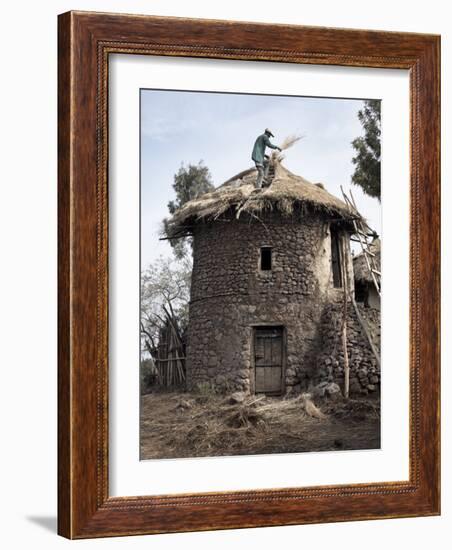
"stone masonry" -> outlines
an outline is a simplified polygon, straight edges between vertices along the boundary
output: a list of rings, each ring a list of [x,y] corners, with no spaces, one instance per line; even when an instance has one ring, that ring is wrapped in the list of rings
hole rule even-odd
[[[295,219],[283,217],[275,212],[260,217],[261,221],[247,216],[197,224],[194,231],[194,259],[187,348],[187,386],[190,391],[203,384],[211,384],[220,390],[253,392],[252,345],[253,326],[284,326],[285,342],[285,391],[308,389],[316,381],[332,379],[341,383],[341,355],[335,343],[340,334],[336,329],[337,316],[342,307],[343,289],[333,287],[331,261],[330,222],[323,212],[311,212]],[[359,328],[350,320],[350,353],[352,357],[353,391],[372,391],[371,386],[376,385],[379,374],[362,340]],[[349,292],[353,292],[353,278],[348,232],[341,230],[342,238],[346,244],[345,262]],[[261,271],[259,267],[260,247],[272,247],[272,271]]]
[[[350,395],[364,395],[378,391],[380,387],[380,370],[378,364],[355,312],[352,304],[348,302],[347,311],[347,349],[350,371]],[[312,381],[314,385],[325,381],[337,383],[342,389],[344,382],[344,356],[341,337],[341,331],[343,311],[343,304],[329,304],[324,310],[321,324],[322,338],[322,352],[318,355],[317,362],[318,366]],[[380,352],[380,310],[365,307],[359,304],[360,314],[366,324],[375,346]]]

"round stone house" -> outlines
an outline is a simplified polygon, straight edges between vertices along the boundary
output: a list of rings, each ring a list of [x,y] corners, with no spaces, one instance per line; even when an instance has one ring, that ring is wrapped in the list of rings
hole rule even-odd
[[[349,297],[354,291],[353,267],[350,246],[353,217],[360,216],[318,184],[313,184],[289,171],[279,163],[274,163],[271,186],[261,190],[254,190],[255,168],[242,172],[212,192],[186,203],[170,220],[172,237],[193,235],[193,265],[186,361],[187,386],[190,390],[208,383],[221,390],[280,395],[294,388],[302,390],[322,380],[336,380],[340,375],[340,363],[328,366],[329,349],[336,346],[340,328],[334,326],[339,320],[330,311],[339,311],[344,299],[344,284]]]

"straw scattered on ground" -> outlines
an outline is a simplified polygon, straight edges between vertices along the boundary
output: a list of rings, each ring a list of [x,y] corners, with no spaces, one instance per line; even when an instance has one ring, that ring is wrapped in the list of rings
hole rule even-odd
[[[356,449],[374,449],[380,447],[380,420],[378,399],[364,399],[335,403],[324,403],[319,406],[325,418],[313,418],[305,412],[302,397],[288,398],[250,397],[242,403],[231,403],[229,398],[215,395],[193,395],[185,393],[153,393],[142,396],[141,419],[141,459],[264,454],[315,451],[334,451]]]

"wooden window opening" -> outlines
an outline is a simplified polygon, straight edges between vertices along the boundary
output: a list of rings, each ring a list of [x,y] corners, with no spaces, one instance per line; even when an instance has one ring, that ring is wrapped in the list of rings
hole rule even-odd
[[[342,264],[341,243],[341,239],[339,234],[336,229],[331,228],[331,256],[332,262],[333,284],[334,288],[342,288],[343,284],[342,279]]]

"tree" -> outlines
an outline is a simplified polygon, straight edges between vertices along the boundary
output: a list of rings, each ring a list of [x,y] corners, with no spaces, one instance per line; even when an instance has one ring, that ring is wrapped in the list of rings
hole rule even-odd
[[[160,257],[141,273],[141,302],[140,321],[142,353],[146,353],[155,358],[160,331],[170,319],[176,326],[182,335],[188,326],[188,308],[190,293],[191,272],[192,268],[190,259],[186,258],[180,261]]]
[[[352,159],[355,169],[352,179],[352,183],[361,187],[364,193],[372,197],[380,198],[381,162],[381,145],[380,141],[381,129],[381,121],[380,100],[365,100],[363,108],[358,113],[358,117],[363,127],[364,135],[356,138],[352,141],[352,145],[356,152],[356,156]]]
[[[176,194],[176,199],[169,202],[168,207],[170,214],[173,214],[187,202],[200,196],[214,189],[214,187],[209,169],[205,166],[202,160],[196,165],[189,164],[186,168],[183,163],[174,177],[173,188]],[[181,239],[171,239],[169,240],[176,258],[181,259],[187,256],[190,249],[189,242],[191,246],[191,239],[187,238]],[[163,219],[163,232],[169,238],[168,229],[168,218]]]

